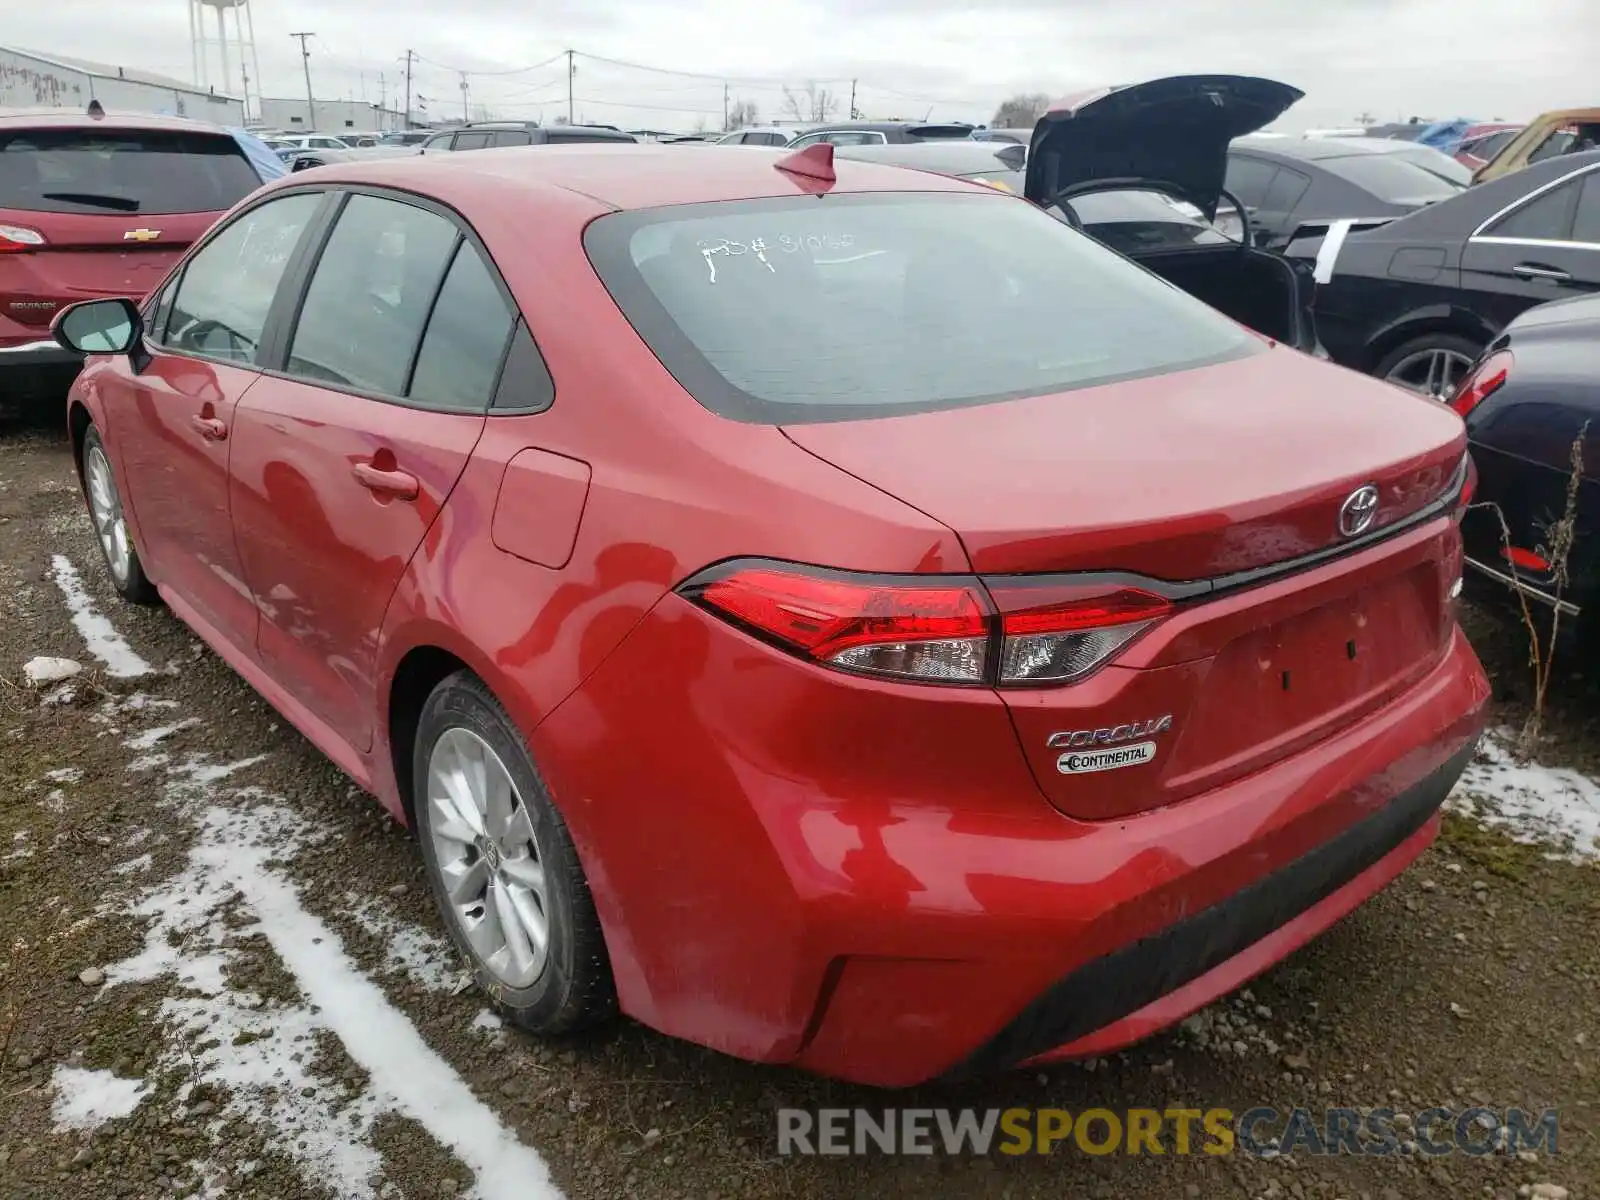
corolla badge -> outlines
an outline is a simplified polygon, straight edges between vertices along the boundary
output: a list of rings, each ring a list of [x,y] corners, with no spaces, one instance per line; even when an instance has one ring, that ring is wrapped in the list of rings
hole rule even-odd
[[[1339,511],[1338,524],[1340,534],[1345,537],[1355,537],[1367,531],[1371,526],[1377,514],[1380,496],[1377,487],[1368,483],[1347,496]]]
[[[1172,716],[1168,714],[1160,717],[1099,728],[1056,732],[1049,737],[1047,744],[1050,748],[1067,750],[1057,758],[1057,770],[1063,774],[1096,772],[1147,763],[1154,759],[1157,747],[1154,738],[1170,730],[1173,724]]]

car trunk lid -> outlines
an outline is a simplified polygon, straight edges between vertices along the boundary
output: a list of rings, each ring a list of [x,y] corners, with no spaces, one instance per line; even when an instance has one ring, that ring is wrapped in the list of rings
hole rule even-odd
[[[13,231],[0,245],[0,314],[25,326],[47,329],[58,310],[80,300],[119,295],[142,297],[158,284],[182,252],[231,206],[260,185],[260,177],[237,140],[223,131],[148,129],[98,122],[84,125],[43,125],[0,132],[0,226]]]
[[[0,208],[0,225],[35,231],[43,241],[25,251],[0,254],[0,313],[23,325],[47,329],[56,312],[74,302],[110,296],[143,297],[159,283],[186,249],[215,220],[217,213],[171,214],[141,220],[137,215],[95,215],[42,213]]]
[[[1381,492],[1373,530],[1396,523],[1434,499],[1455,471],[1465,445],[1460,419],[1438,404],[1412,399],[1393,387],[1284,350],[1269,350],[1230,362],[1059,394],[875,420],[784,426],[798,445],[908,503],[958,532],[978,573],[1125,571],[1167,580],[1200,580],[1262,568],[1321,551],[1340,543],[1338,509],[1356,488],[1373,483]]]
[[[1096,180],[1119,178],[1154,180],[1177,185],[1213,219],[1224,180],[1228,147],[1233,139],[1263,129],[1304,95],[1289,85],[1255,77],[1223,75],[1193,75],[1164,78],[1134,85],[1104,88],[1074,95],[1054,105],[1035,125],[1027,166],[1026,193],[1030,200],[1049,207],[1065,189]]]
[[[951,527],[999,601],[1018,576],[1095,573],[1172,595],[1176,609],[1095,674],[1067,686],[1002,688],[1023,750],[1043,793],[1064,812],[1083,819],[1112,819],[1185,799],[1280,759],[1382,707],[1438,659],[1453,627],[1449,592],[1460,571],[1459,538],[1448,522],[1422,519],[1453,493],[1466,446],[1460,421],[1447,409],[1284,349],[1232,362],[1071,393],[874,421],[788,426],[784,432],[800,446]],[[1350,537],[1340,526],[1354,496],[1369,485],[1378,493],[1371,526]]]

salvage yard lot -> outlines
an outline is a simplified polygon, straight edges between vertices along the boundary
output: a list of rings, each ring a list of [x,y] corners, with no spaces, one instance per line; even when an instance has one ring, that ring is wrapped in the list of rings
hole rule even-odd
[[[1453,814],[1445,838],[1396,884],[1302,952],[1181,1030],[1109,1060],[891,1095],[730,1060],[626,1023],[565,1044],[539,1044],[500,1027],[449,955],[410,837],[346,780],[169,614],[118,603],[107,584],[63,441],[46,432],[0,435],[0,1196],[48,1199],[163,1196],[314,1197],[836,1197],[1513,1196],[1546,1183],[1585,1197],[1600,1178],[1600,874],[1595,865],[1600,696],[1585,678],[1559,682],[1541,760],[1589,775],[1506,768],[1492,749],[1468,777],[1496,830]],[[774,1112],[781,1106],[1155,1108],[1389,1106],[1404,1112],[1478,1105],[1560,1110],[1559,1155],[1419,1158],[1092,1157],[1064,1145],[1051,1157],[779,1159]],[[1500,724],[1520,722],[1526,685],[1515,626],[1469,611],[1469,628],[1497,683]],[[29,688],[21,667],[37,655],[76,659],[86,670],[64,683]]]

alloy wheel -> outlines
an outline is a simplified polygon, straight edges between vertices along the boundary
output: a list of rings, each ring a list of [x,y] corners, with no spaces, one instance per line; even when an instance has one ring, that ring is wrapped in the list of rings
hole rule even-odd
[[[102,448],[97,443],[88,450],[85,462],[86,488],[91,516],[109,568],[118,583],[123,585],[128,579],[131,560],[131,547],[121,501],[108,461]]]
[[[1385,378],[1389,382],[1443,402],[1449,400],[1473,366],[1473,359],[1454,349],[1440,347],[1420,350],[1401,359],[1388,373]]]
[[[538,979],[547,962],[550,937],[550,902],[545,870],[531,819],[502,760],[483,738],[460,726],[447,729],[436,741],[429,757],[426,802],[429,806],[429,832],[450,911],[473,950],[494,977],[509,988],[523,989]]]

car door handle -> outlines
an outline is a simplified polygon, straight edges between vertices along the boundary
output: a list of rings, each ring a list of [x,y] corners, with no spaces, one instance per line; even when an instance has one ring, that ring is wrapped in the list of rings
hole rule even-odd
[[[377,494],[386,495],[405,500],[415,500],[420,493],[420,484],[416,477],[408,473],[396,470],[383,470],[366,463],[356,463],[353,468],[354,477],[362,486]]]
[[[1569,282],[1573,279],[1570,273],[1562,270],[1524,263],[1513,266],[1512,273],[1522,278],[1553,281],[1558,282]]]
[[[203,437],[209,440],[220,441],[226,439],[228,432],[227,424],[219,419],[212,417],[205,417],[197,414],[191,416],[191,426]]]

